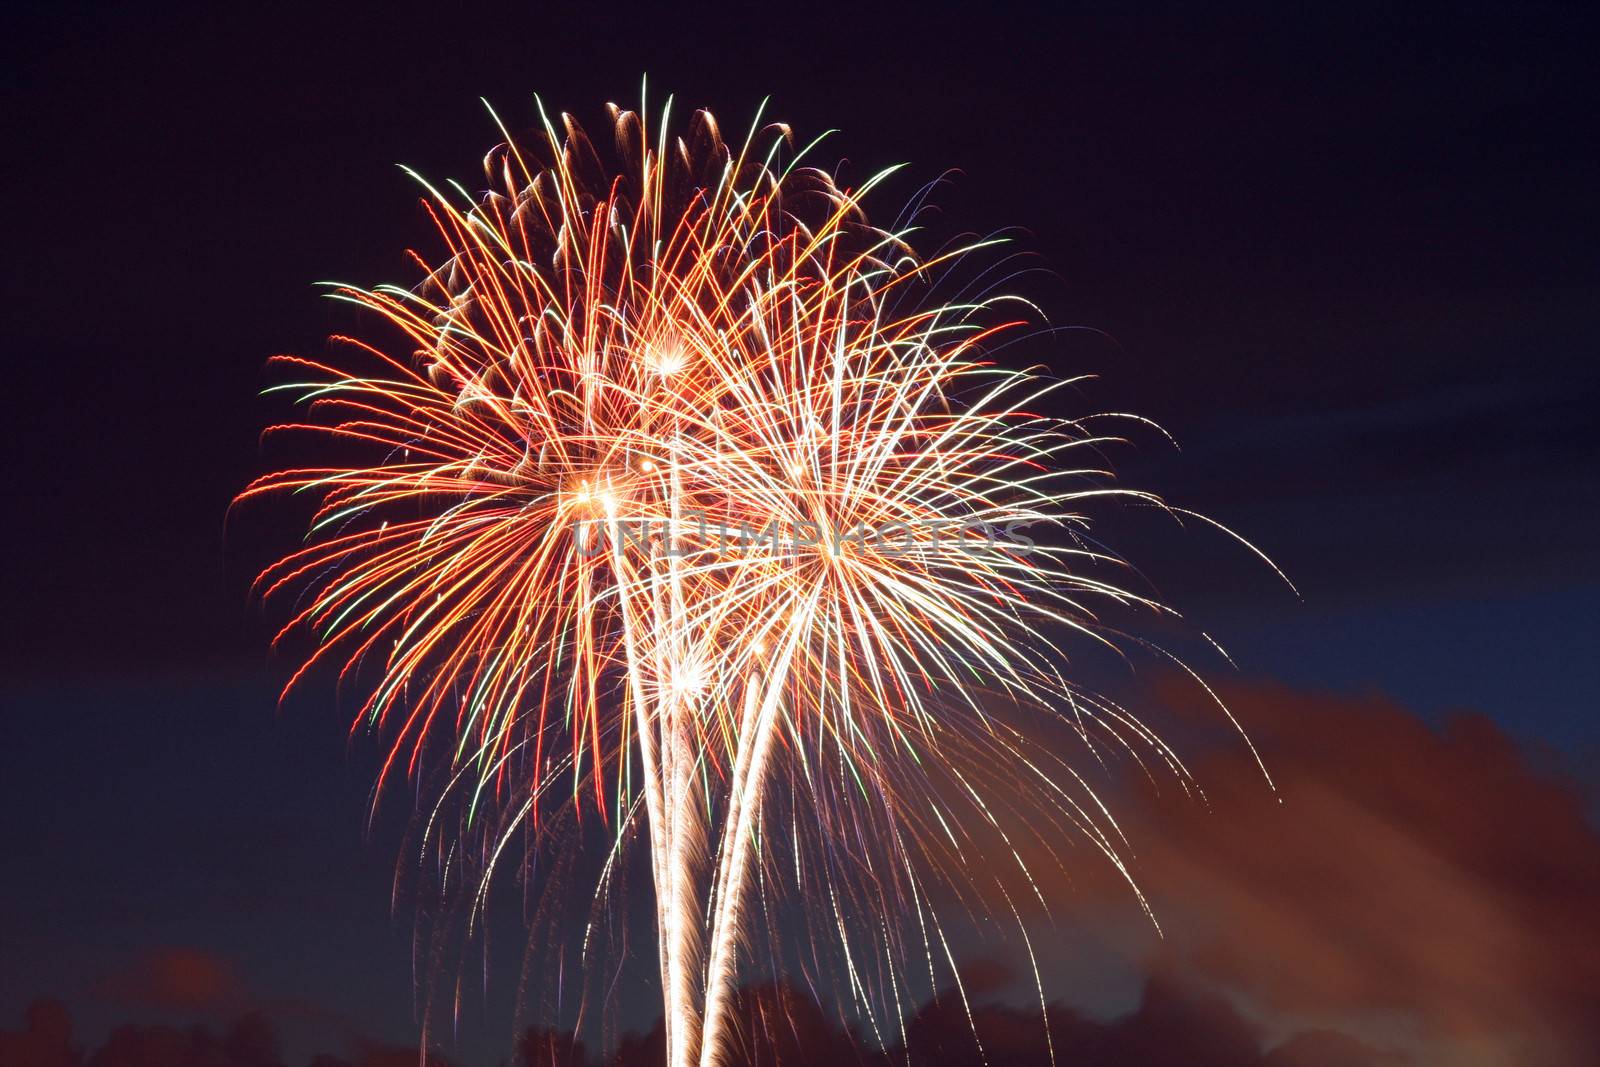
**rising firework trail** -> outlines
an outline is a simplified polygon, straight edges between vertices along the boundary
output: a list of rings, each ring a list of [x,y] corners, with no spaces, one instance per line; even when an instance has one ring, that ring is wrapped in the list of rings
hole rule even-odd
[[[714,1067],[731,1047],[731,999],[752,942],[784,898],[808,905],[845,962],[838,985],[878,1033],[899,1023],[920,972],[955,967],[943,911],[996,907],[1022,925],[1021,894],[1048,908],[1031,866],[1064,864],[1061,841],[1085,838],[1126,876],[1117,824],[1070,764],[1011,708],[1065,723],[1091,754],[1120,751],[1189,783],[1180,759],[1126,709],[1075,684],[1064,648],[1074,640],[1127,645],[1098,615],[1107,606],[1171,612],[1114,580],[1121,563],[1087,538],[1086,508],[1100,500],[1161,501],[1114,485],[1099,452],[1122,415],[1063,420],[1040,413],[1062,384],[994,364],[995,341],[1032,318],[1023,302],[993,293],[937,303],[933,283],[983,242],[920,259],[910,230],[871,226],[861,203],[888,172],[848,189],[808,163],[785,126],[761,124],[732,146],[702,110],[675,135],[667,108],[653,129],[645,114],[610,108],[610,144],[601,149],[566,115],[527,139],[510,136],[487,157],[488,193],[422,184],[444,253],[423,258],[420,285],[334,291],[388,324],[387,339],[340,337],[332,358],[277,357],[309,414],[268,433],[315,436],[328,463],[267,474],[239,498],[298,492],[317,501],[308,543],[261,574],[262,595],[296,597],[282,636],[306,630],[317,642],[289,688],[326,660],[362,695],[357,719],[390,739],[379,783],[443,768],[443,783],[422,835],[462,870],[478,855],[474,914],[480,914],[496,859],[586,810],[648,850],[669,1067]],[[969,879],[980,830],[1001,843],[1005,872]]]

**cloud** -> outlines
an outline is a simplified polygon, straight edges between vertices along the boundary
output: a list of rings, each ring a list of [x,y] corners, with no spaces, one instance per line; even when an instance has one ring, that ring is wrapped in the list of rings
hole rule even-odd
[[[1269,1023],[1284,1028],[1325,1026],[1417,1050],[1432,1062],[1572,1064],[1600,1063],[1600,840],[1577,787],[1534,768],[1514,742],[1482,715],[1458,714],[1436,729],[1387,699],[1308,695],[1273,686],[1252,686],[1224,694],[1261,750],[1280,791],[1274,796],[1244,746],[1219,746],[1191,763],[1209,803],[1143,793],[1126,824],[1138,853],[1137,875],[1154,899],[1167,937],[1160,963],[1197,984],[1224,991]],[[1305,1039],[1282,1062],[1316,1063],[1333,1038]],[[1168,703],[1191,699],[1175,690]]]
[[[74,1043],[72,1018],[64,1005],[52,1000],[39,1000],[26,1010],[23,1028],[18,1031],[0,1031],[0,1062],[13,1067],[77,1067],[81,1060]]]
[[[1300,1033],[1266,1055],[1262,1062],[1264,1067],[1403,1067],[1413,1061],[1401,1053],[1378,1049],[1348,1034],[1325,1030],[1315,1030]]]
[[[192,948],[164,947],[145,952],[126,967],[105,977],[98,990],[104,998],[122,1006],[164,1012],[206,1016],[239,1011],[246,1002],[244,984],[232,962],[212,953]]]
[[[128,1023],[116,1026],[99,1046],[87,1053],[74,1043],[72,1019],[64,1005],[43,999],[26,1010],[23,1028],[17,1031],[0,1030],[0,1063],[8,1067],[286,1067],[277,1027],[272,1020],[257,1012],[245,1013],[225,1027],[155,1025]],[[318,1053],[309,1060],[310,1067],[415,1067],[424,1060],[417,1049],[358,1038],[351,1040],[352,1055]],[[451,1061],[430,1052],[425,1061],[435,1067],[451,1067]],[[514,1062],[529,1065],[553,1062],[531,1054]]]
[[[1146,1067],[1261,1067],[1263,1038],[1256,1027],[1220,998],[1159,977],[1147,984],[1141,1004],[1127,1016],[1110,1021],[1088,1018],[1058,1004],[1049,1014],[1049,1044],[1040,1010],[991,1003],[973,1007],[970,1022],[965,1007],[952,989],[929,1003],[908,1022],[905,1046],[889,1050],[882,1059],[888,1064],[909,1062],[925,1067],[964,1067],[969,1064],[1049,1065],[1052,1047],[1059,1062],[1091,1067],[1136,1064]]]

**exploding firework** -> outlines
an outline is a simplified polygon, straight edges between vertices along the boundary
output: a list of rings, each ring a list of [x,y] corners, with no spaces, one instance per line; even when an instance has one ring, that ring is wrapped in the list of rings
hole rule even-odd
[[[1110,416],[1069,421],[1040,414],[1057,383],[993,364],[994,339],[1028,321],[1027,308],[999,294],[934,303],[930,281],[979,245],[918,259],[907,232],[872,227],[861,202],[885,174],[849,190],[806,162],[786,127],[757,123],[731,148],[708,113],[694,113],[681,136],[613,106],[610,144],[602,153],[569,117],[487,156],[488,193],[428,187],[425,201],[444,247],[416,287],[336,290],[398,331],[399,343],[339,337],[337,358],[279,357],[309,415],[269,433],[317,435],[338,462],[269,473],[240,496],[301,492],[317,500],[309,543],[262,573],[260,592],[299,598],[282,634],[309,630],[317,643],[289,687],[327,660],[362,694],[358,719],[390,740],[380,779],[443,773],[421,837],[475,877],[474,912],[482,908],[496,860],[586,810],[615,830],[613,856],[637,838],[648,850],[669,1065],[712,1067],[731,1044],[730,1001],[750,939],[786,897],[815,909],[845,961],[841,987],[877,1030],[898,1020],[918,969],[954,964],[940,909],[999,900],[1021,927],[1016,893],[1040,894],[1029,863],[1064,863],[1056,842],[1076,834],[1123,870],[1115,821],[1065,759],[1000,706],[1063,721],[1092,752],[1109,745],[1188,778],[1176,756],[1127,710],[1074,684],[1060,641],[1122,642],[1097,616],[1103,605],[1168,610],[1106,578],[1120,563],[1086,538],[1085,506],[1101,498],[1161,502],[1112,483],[1099,458]],[[977,827],[997,834],[1012,873],[979,890],[967,877]]]

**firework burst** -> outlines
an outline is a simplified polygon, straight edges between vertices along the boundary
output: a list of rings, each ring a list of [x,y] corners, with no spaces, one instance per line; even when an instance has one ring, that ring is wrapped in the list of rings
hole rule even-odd
[[[442,766],[446,779],[423,840],[478,834],[478,908],[497,857],[559,816],[591,811],[614,827],[618,851],[641,823],[649,858],[669,1065],[712,1067],[730,1045],[729,1009],[746,938],[785,890],[811,903],[843,952],[847,993],[877,1028],[898,1019],[915,967],[954,962],[935,900],[982,904],[966,878],[974,822],[1000,835],[1022,891],[1040,895],[1010,816],[1024,806],[1047,861],[1062,863],[1053,840],[1084,835],[1121,870],[1116,823],[1067,762],[994,708],[1024,707],[1067,722],[1090,749],[1113,745],[1188,778],[1176,756],[1131,714],[1073,684],[1059,640],[1119,641],[1096,615],[1105,605],[1168,610],[1104,578],[1118,563],[1084,537],[1086,505],[1104,497],[1160,502],[1113,485],[1099,458],[1103,422],[1046,417],[1042,397],[1061,385],[992,364],[993,341],[1028,317],[1003,295],[927,305],[931,277],[977,245],[919,260],[906,233],[871,227],[860,202],[885,174],[849,190],[804,162],[786,127],[756,123],[738,147],[727,146],[708,112],[694,113],[681,137],[614,106],[604,153],[566,116],[531,140],[507,139],[487,157],[488,193],[428,187],[425,202],[444,248],[416,288],[339,288],[336,293],[392,325],[399,345],[342,337],[331,360],[280,357],[309,416],[268,432],[318,435],[341,461],[265,475],[240,496],[309,493],[317,502],[309,543],[260,576],[262,594],[299,597],[283,632],[311,631],[317,644],[289,686],[326,660],[363,695],[357,720],[390,739],[381,781]],[[467,797],[461,819],[441,819],[444,796]],[[1012,890],[997,876],[998,898],[1022,922]]]

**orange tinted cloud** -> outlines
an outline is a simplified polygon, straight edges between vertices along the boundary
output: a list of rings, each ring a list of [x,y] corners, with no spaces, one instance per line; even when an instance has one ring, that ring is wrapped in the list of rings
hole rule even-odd
[[[1416,1053],[1425,1063],[1578,1065],[1600,1062],[1600,841],[1576,786],[1533,768],[1515,743],[1482,715],[1455,715],[1438,730],[1386,699],[1307,695],[1272,686],[1253,686],[1224,694],[1265,756],[1280,792],[1275,798],[1243,745],[1219,747],[1191,763],[1210,806],[1145,793],[1128,823],[1141,884],[1153,896],[1167,939],[1161,954],[1187,978],[1235,995],[1263,1020],[1289,1030],[1328,1025]]]
[[[208,952],[187,948],[170,947],[154,950],[140,957],[125,969],[110,976],[102,984],[101,992],[108,999],[128,1006],[173,1013],[208,1014],[238,1010],[245,1000],[243,983],[231,962]]]

